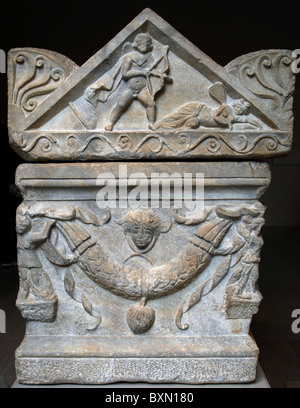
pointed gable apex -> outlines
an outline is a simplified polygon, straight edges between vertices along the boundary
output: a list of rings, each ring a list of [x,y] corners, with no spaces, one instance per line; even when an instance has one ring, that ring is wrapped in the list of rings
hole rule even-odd
[[[258,158],[279,156],[287,153],[291,150],[293,119],[292,106],[295,77],[291,69],[291,52],[284,50],[265,50],[242,56],[223,67],[216,63],[152,10],[146,8],[101,49],[80,67],[66,57],[55,52],[33,48],[14,49],[9,52],[8,65],[8,115],[10,143],[25,159],[94,160],[108,158],[115,161],[123,157],[131,160],[145,157],[184,158],[231,157]],[[102,146],[100,150],[88,152],[95,139]],[[181,139],[176,138],[176,133],[183,131],[187,134]],[[158,142],[158,148],[149,147],[150,140]],[[68,153],[71,145],[74,152]]]
[[[28,129],[44,115],[47,114],[50,108],[55,110],[55,105],[90,75],[102,64],[104,64],[108,57],[110,55],[136,33],[142,31],[146,31],[154,37],[159,37],[163,43],[168,45],[182,59],[188,61],[188,64],[212,81],[220,81],[226,86],[227,92],[231,93],[240,97],[251,103],[253,107],[253,112],[270,126],[274,128],[280,128],[280,121],[277,115],[265,109],[264,101],[259,100],[241,84],[239,80],[229,73],[226,69],[219,65],[194,45],[154,12],[148,8],[143,11],[106,45],[80,67],[74,70],[68,78],[47,98],[33,111],[23,121],[23,130]]]

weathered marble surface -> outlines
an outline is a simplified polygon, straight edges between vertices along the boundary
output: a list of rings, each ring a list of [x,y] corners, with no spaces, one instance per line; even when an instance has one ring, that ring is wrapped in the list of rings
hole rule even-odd
[[[291,68],[293,54],[288,50],[264,50],[239,57],[224,67],[217,64],[153,12],[147,8],[102,49],[80,67],[66,57],[53,51],[31,48],[17,48],[10,51],[8,60],[9,98],[8,107],[10,144],[25,159],[32,161],[61,161],[163,159],[173,158],[190,159],[238,158],[245,159],[270,158],[285,155],[290,151],[292,143],[293,117],[292,107],[295,78]]]
[[[26,337],[17,352],[16,364],[19,381],[26,383],[102,383],[119,381],[178,382],[192,383],[213,382],[245,382],[254,380],[258,350],[249,333],[251,318],[257,311],[261,298],[257,286],[259,254],[263,242],[259,232],[263,224],[264,206],[258,201],[271,182],[268,164],[255,162],[231,163],[178,163],[46,164],[22,164],[17,171],[16,182],[25,199],[18,210],[17,218],[20,288],[17,304],[27,321]],[[188,218],[188,202],[180,209],[175,210],[171,201],[170,208],[150,208],[99,208],[96,203],[99,192],[99,174],[114,174],[118,193],[123,181],[119,176],[120,165],[127,165],[128,179],[142,169],[149,180],[152,174],[183,172],[190,174],[195,194],[195,175],[204,173],[204,211]],[[138,187],[128,186],[128,194]]]
[[[260,201],[270,182],[270,171],[266,159],[288,154],[292,146],[294,74],[291,69],[292,57],[289,50],[264,50],[239,57],[224,67],[219,66],[152,11],[147,8],[81,67],[56,52],[32,48],[16,48],[10,51],[8,62],[8,127],[11,147],[23,158],[40,164],[23,164],[17,169],[16,182],[24,199],[17,211],[18,259],[20,282],[17,305],[27,322],[26,337],[16,353],[17,378],[21,383],[70,383],[99,384],[119,381],[196,383],[249,382],[255,380],[258,349],[249,332],[251,318],[257,311],[262,298],[257,286],[265,207]]]

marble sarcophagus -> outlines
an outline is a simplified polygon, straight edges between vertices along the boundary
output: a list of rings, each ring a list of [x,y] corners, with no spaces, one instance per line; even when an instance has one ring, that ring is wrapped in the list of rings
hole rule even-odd
[[[17,305],[27,322],[26,335],[16,354],[17,381],[28,384],[61,383],[99,384],[121,381],[163,383],[234,383],[255,381],[258,349],[249,331],[252,315],[257,313],[262,297],[257,286],[265,208],[260,200],[270,183],[270,166],[263,160],[288,154],[292,145],[294,75],[291,68],[293,54],[287,50],[264,50],[239,57],[224,67],[219,66],[152,11],[147,8],[112,40],[81,67],[57,52],[32,48],[18,48],[10,50],[8,67],[9,87],[9,134],[11,147],[27,161],[17,169],[16,183],[24,199],[17,211],[18,261],[20,284]]]

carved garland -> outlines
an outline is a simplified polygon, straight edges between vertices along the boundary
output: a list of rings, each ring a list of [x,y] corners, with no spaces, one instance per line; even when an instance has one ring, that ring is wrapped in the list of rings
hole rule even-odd
[[[188,225],[199,225],[189,243],[181,251],[178,255],[166,264],[145,269],[128,267],[113,260],[82,226],[74,220],[78,220],[85,224],[101,225],[109,221],[110,213],[100,219],[89,211],[80,209],[70,206],[63,210],[57,210],[50,208],[40,208],[36,211],[27,210],[27,216],[34,217],[45,217],[51,220],[53,229],[57,231],[53,238],[57,241],[58,233],[63,237],[69,248],[74,254],[73,258],[63,258],[48,239],[42,248],[47,258],[53,263],[59,266],[75,264],[89,277],[97,284],[114,294],[128,299],[140,301],[139,305],[134,306],[127,311],[127,323],[134,334],[141,334],[149,330],[155,319],[155,311],[146,304],[148,300],[155,299],[173,294],[186,287],[200,275],[207,267],[214,256],[225,256],[223,260],[209,278],[204,281],[178,308],[175,320],[177,327],[182,330],[186,330],[190,325],[181,323],[182,316],[219,285],[231,268],[237,265],[239,269],[236,280],[240,282],[239,291],[235,290],[235,295],[241,293],[246,286],[247,281],[258,258],[261,242],[257,237],[262,224],[264,209],[263,204],[257,203],[252,205],[207,207],[201,216],[192,220],[181,217],[175,212],[175,219],[178,223]],[[88,314],[96,318],[97,324],[86,330],[95,330],[101,322],[100,312],[95,308],[84,293],[77,287],[72,270],[75,266],[69,266],[65,273],[59,268],[59,276],[63,280],[66,292],[76,301],[80,303]],[[159,234],[170,230],[170,225],[165,227],[160,222],[151,209],[141,209],[135,211],[133,215],[141,220],[136,219],[137,224],[148,222],[148,229],[154,228],[153,237],[146,240],[138,240],[136,245],[146,249],[136,254],[142,254],[153,247]],[[222,241],[236,221],[238,221],[238,236],[229,247],[222,248]],[[236,261],[231,265],[233,255],[241,251]]]

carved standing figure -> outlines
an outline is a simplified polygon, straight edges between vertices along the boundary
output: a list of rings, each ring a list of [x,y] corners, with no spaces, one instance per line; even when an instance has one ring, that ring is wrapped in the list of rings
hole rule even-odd
[[[76,302],[81,303],[87,313],[97,319],[97,324],[86,328],[87,332],[95,330],[101,322],[101,316],[98,310],[91,303],[85,294],[80,289],[76,288],[71,267],[88,249],[96,244],[92,237],[81,224],[91,224],[95,226],[99,226],[109,221],[110,217],[110,211],[99,217],[89,210],[76,207],[67,204],[63,207],[51,207],[38,203],[30,205],[22,205],[18,208],[16,228],[18,235],[18,262],[21,285],[18,295],[17,305],[25,318],[32,320],[51,321],[55,319],[57,306],[57,296],[54,292],[52,283],[45,270],[40,259],[42,253],[53,265],[66,268],[58,275],[64,282],[65,290]]]
[[[53,220],[47,220],[45,224],[41,227],[39,231],[35,231],[33,227],[32,221],[28,215],[24,214],[18,214],[16,220],[16,230],[18,234],[18,259],[19,271],[21,279],[21,290],[18,296],[26,300],[31,293],[35,298],[42,299],[54,299],[55,295],[53,291],[52,285],[47,275],[44,271],[37,251],[49,238],[51,230],[55,223]]]
[[[243,215],[239,224],[237,227],[237,231],[244,242],[244,245],[241,251],[241,255],[242,257],[234,274],[228,283],[228,291],[235,297],[243,299],[253,299],[259,295],[256,286],[259,274],[258,266],[260,261],[260,252],[263,245],[263,240],[260,234],[261,229],[264,223],[264,220],[261,215],[262,210],[257,207],[257,212],[253,212],[252,214]]]
[[[125,54],[111,70],[88,88],[86,92],[86,99],[93,104],[98,100],[101,102],[106,102],[107,98],[115,91],[122,81],[126,84],[119,96],[116,104],[111,112],[109,122],[105,125],[105,130],[111,131],[123,113],[132,103],[135,100],[139,101],[146,109],[146,113],[150,129],[155,130],[156,112],[155,94],[164,86],[164,82],[170,80],[166,74],[168,67],[168,62],[167,57],[168,47],[163,47],[159,50],[159,54],[156,59],[154,54],[152,37],[146,33],[142,33],[137,35],[133,43],[126,43],[123,49]],[[151,76],[158,77],[160,80],[159,86],[153,87],[151,80]],[[165,67],[162,69],[158,68],[159,63],[164,59]],[[104,98],[101,94],[102,91],[109,91],[108,95]],[[126,52],[129,48],[130,52]]]
[[[43,267],[39,257],[38,250],[43,247],[47,252],[47,242],[50,236],[52,229],[55,224],[55,220],[44,220],[43,224],[34,224],[32,219],[27,212],[28,208],[21,205],[18,210],[16,220],[16,230],[18,234],[18,266],[20,278],[20,289],[18,295],[17,304],[24,317],[30,320],[37,320],[50,321],[54,319],[56,315],[57,297],[53,290],[52,283]]]

